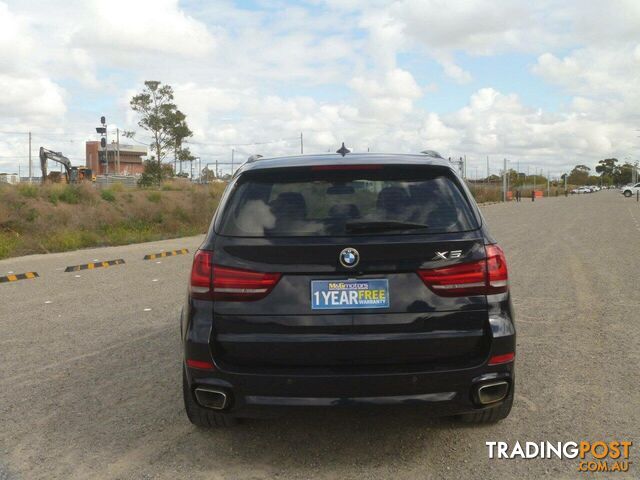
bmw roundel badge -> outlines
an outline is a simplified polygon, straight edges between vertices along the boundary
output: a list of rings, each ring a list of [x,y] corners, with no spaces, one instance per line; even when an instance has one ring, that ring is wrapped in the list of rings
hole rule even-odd
[[[340,252],[339,257],[340,264],[344,267],[348,268],[352,268],[356,266],[359,262],[360,258],[358,251],[356,249],[348,247],[344,249]]]

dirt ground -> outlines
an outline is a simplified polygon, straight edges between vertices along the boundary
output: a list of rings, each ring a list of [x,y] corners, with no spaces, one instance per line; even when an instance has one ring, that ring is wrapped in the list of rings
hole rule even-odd
[[[612,440],[634,441],[629,474],[594,474],[587,478],[640,478],[640,389],[637,376],[640,365],[640,204],[613,191],[583,195],[487,206],[483,211],[490,228],[507,253],[518,331],[516,403],[509,419],[494,425],[472,428],[448,419],[432,420],[415,410],[297,412],[281,419],[246,422],[231,430],[201,431],[189,424],[183,411],[180,384],[180,350],[177,317],[185,290],[191,255],[182,255],[154,261],[141,260],[144,254],[177,248],[196,249],[201,237],[126,246],[0,260],[0,274],[37,271],[41,278],[0,284],[0,478],[83,479],[87,478],[348,479],[585,478],[576,460],[490,460],[485,442]],[[125,265],[75,273],[63,273],[64,266],[123,257]]]

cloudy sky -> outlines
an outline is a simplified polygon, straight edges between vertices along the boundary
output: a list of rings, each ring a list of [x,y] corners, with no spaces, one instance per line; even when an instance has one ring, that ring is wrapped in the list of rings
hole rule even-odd
[[[557,175],[579,162],[594,165],[598,159],[610,157],[637,159],[640,149],[640,1],[401,0],[392,2],[355,0],[260,1],[128,0],[0,1],[0,171],[27,171],[27,131],[33,131],[33,152],[41,145],[66,153],[77,165],[84,162],[84,141],[95,138],[94,128],[100,115],[106,115],[110,128],[136,129],[136,118],[127,103],[149,78],[173,85],[179,108],[185,112],[194,134],[190,148],[205,161],[228,160],[234,145],[239,159],[253,153],[270,155],[298,153],[300,131],[304,134],[305,152],[335,151],[342,141],[356,151],[413,152],[434,148],[446,156],[467,155],[470,176],[486,174],[486,156],[497,171],[504,157],[522,170],[539,168]],[[137,127],[139,141],[148,139]]]

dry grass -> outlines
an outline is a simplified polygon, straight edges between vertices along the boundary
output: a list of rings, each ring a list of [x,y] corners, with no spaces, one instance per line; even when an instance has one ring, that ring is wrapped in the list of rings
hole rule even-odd
[[[184,181],[175,181],[154,189],[127,188],[117,184],[101,189],[90,184],[76,185],[55,184],[42,186],[38,185],[0,185],[0,258],[36,253],[64,251],[97,246],[118,245],[205,233],[224,188],[224,184],[194,185]],[[471,184],[469,187],[478,203],[502,201],[502,191],[500,185]],[[530,191],[525,188],[522,192],[523,197],[530,196]],[[557,190],[553,187],[550,195],[555,196]],[[558,189],[561,196],[564,190]]]
[[[0,186],[0,258],[29,254],[71,250],[96,246],[117,245],[191,235],[205,232],[225,186],[219,183],[205,186],[178,183],[169,185],[157,190],[141,189],[127,189],[117,185],[101,190],[90,184],[76,186],[59,184],[41,186],[37,185]]]

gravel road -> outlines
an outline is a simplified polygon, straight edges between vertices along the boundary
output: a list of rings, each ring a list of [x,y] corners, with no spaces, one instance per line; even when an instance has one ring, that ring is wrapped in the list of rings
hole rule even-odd
[[[191,427],[183,413],[180,384],[180,350],[177,318],[186,285],[192,254],[145,261],[143,255],[178,248],[196,249],[202,237],[45,255],[36,255],[0,261],[0,275],[37,270],[41,278],[0,284],[0,479],[168,478],[211,479],[384,478],[402,479],[481,478],[584,478],[575,460],[489,460],[485,441],[633,440],[631,471],[612,478],[640,477],[640,389],[637,375],[640,365],[640,204],[611,191],[592,194],[486,206],[483,210],[492,232],[507,253],[518,329],[517,394],[511,417],[493,426],[469,427],[447,419],[431,420],[414,410],[297,412],[281,419],[246,422],[234,429],[205,432]],[[127,262],[123,265],[64,274],[64,266],[120,258]]]

